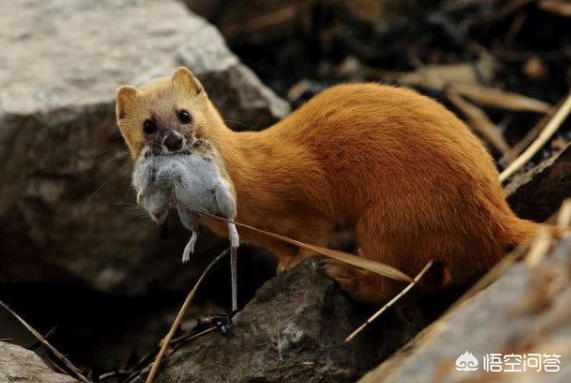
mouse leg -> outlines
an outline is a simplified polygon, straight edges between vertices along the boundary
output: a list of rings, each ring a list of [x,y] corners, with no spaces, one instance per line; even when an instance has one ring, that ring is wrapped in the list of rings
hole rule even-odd
[[[236,312],[238,309],[238,297],[237,274],[237,251],[239,244],[239,237],[238,232],[234,223],[228,223],[228,231],[230,240],[231,262],[231,278],[232,300],[232,312]]]
[[[198,237],[198,220],[197,215],[190,211],[186,209],[179,204],[177,207],[178,214],[180,219],[182,223],[188,230],[192,232],[191,237],[186,246],[183,252],[182,261],[184,264],[190,260],[190,254],[194,253],[195,248]]]
[[[191,237],[184,249],[182,258],[182,262],[185,263],[189,261],[190,259],[190,254],[194,254],[195,247],[198,237],[198,232],[194,230],[193,229]]]

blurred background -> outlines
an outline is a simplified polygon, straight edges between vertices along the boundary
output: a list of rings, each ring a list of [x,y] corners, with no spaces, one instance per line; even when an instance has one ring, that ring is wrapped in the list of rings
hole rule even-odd
[[[571,78],[571,2],[560,0],[168,0],[75,1],[57,0],[3,0],[0,4],[0,266],[0,297],[82,368],[97,374],[129,365],[156,344],[167,329],[171,317],[205,265],[226,246],[226,242],[202,231],[198,251],[189,265],[180,264],[180,255],[189,235],[173,215],[159,228],[136,206],[130,183],[131,160],[114,121],[115,90],[122,84],[138,85],[183,65],[196,73],[231,128],[238,130],[261,129],[273,123],[328,86],[343,82],[372,81],[411,87],[446,104],[482,138],[503,170],[527,147],[568,92]],[[519,179],[505,183],[509,201],[520,216],[545,221],[560,205],[566,189],[549,188],[530,196]],[[245,247],[240,252],[241,299],[244,304],[273,273],[275,261],[263,250]],[[229,302],[228,268],[222,265],[208,279],[192,316],[215,314],[227,309]],[[523,170],[528,170],[563,155],[569,146],[571,123],[564,123],[551,141]],[[0,338],[29,347],[36,341],[0,308]],[[340,229],[330,246],[352,250],[352,233]]]

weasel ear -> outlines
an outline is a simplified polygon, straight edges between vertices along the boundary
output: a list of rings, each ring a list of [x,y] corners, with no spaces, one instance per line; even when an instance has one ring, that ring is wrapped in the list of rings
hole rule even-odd
[[[172,82],[175,84],[179,84],[193,91],[194,94],[197,95],[199,94],[204,90],[199,80],[194,76],[190,70],[185,67],[179,67],[175,72],[172,77]]]
[[[131,86],[123,86],[118,90],[116,98],[116,116],[118,120],[125,118],[127,105],[128,105],[134,101],[137,95],[137,89]]]

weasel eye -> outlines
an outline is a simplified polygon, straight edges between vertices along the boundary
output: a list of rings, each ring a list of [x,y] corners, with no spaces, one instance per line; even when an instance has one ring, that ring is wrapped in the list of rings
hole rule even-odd
[[[144,121],[143,126],[143,132],[148,135],[155,133],[157,129],[156,130],[156,125],[152,120],[148,119]]]
[[[178,117],[181,123],[187,124],[191,122],[192,118],[188,111],[187,111],[183,109],[178,112]]]

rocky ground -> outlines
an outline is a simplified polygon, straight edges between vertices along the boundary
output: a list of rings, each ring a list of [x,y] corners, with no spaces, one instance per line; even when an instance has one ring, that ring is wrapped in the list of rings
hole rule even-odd
[[[181,301],[209,260],[223,248],[225,242],[203,233],[192,265],[182,267],[178,260],[188,235],[173,217],[159,228],[137,209],[129,186],[130,160],[114,121],[115,89],[124,84],[139,84],[183,65],[194,70],[233,130],[261,129],[284,116],[316,92],[335,82],[371,80],[411,86],[445,103],[466,120],[488,145],[502,168],[523,150],[520,143],[527,140],[568,90],[571,38],[562,32],[571,26],[568,9],[562,1],[482,1],[441,1],[429,8],[424,1],[280,1],[272,4],[262,1],[158,0],[119,1],[9,0],[0,3],[0,191],[0,298],[28,320],[93,381],[124,382],[147,355],[165,333]],[[518,250],[521,261],[507,268],[493,284],[446,311],[467,287],[442,293],[424,302],[401,301],[352,343],[343,343],[344,338],[375,309],[351,302],[320,270],[318,259],[305,262],[290,273],[272,278],[273,260],[256,248],[241,249],[242,308],[228,334],[212,333],[175,346],[156,382],[367,382],[480,382],[497,381],[566,382],[571,378],[569,297],[571,282],[570,238],[554,239],[539,238],[534,245]],[[504,185],[508,201],[520,216],[539,221],[549,220],[571,193],[569,142],[571,124],[566,122],[541,153]],[[63,382],[78,380],[5,311],[0,308],[0,381]],[[482,359],[489,350],[506,354],[561,354],[561,371],[506,374],[483,371]],[[182,329],[190,330],[196,318],[216,314],[228,307],[228,268],[220,267],[207,280]],[[455,359],[468,350],[480,361],[480,370],[469,373],[455,370]],[[331,245],[351,249],[352,234],[340,231]],[[188,9],[207,17],[217,28]],[[141,373],[129,381],[142,380]]]

